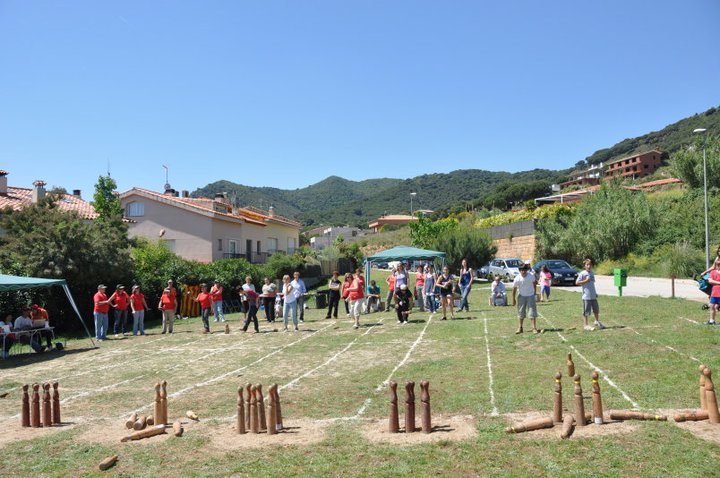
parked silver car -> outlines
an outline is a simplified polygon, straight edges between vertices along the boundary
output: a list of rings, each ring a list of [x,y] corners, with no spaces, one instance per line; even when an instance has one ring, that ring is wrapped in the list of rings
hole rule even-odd
[[[523,263],[523,261],[517,258],[496,258],[490,262],[489,271],[489,275],[493,276],[498,275],[505,281],[512,281],[519,273],[519,268]]]

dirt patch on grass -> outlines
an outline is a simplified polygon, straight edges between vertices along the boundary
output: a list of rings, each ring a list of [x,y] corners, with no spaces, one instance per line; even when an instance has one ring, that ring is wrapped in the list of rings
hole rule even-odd
[[[609,419],[609,411],[605,412],[605,419],[604,423],[599,425],[593,424],[589,424],[585,426],[575,426],[574,431],[570,438],[584,438],[601,436],[627,434],[636,430],[639,426],[639,422],[625,421],[617,421]],[[555,424],[554,428],[548,428],[527,432],[516,434],[530,439],[544,438],[551,439],[560,439],[562,431],[562,424]],[[505,415],[508,422],[508,426],[512,426],[527,421],[551,417],[546,413],[531,412],[529,413],[513,413]]]
[[[670,421],[680,428],[685,430],[691,433],[698,438],[715,443],[720,443],[720,424],[711,423],[709,420],[697,421],[675,422],[673,418],[674,415],[683,413],[689,413],[698,410],[662,410],[662,413],[667,414]]]
[[[271,446],[307,445],[318,443],[324,439],[328,422],[319,421],[308,419],[284,419],[284,428],[275,435],[270,435],[266,433],[252,433],[238,434],[234,423],[222,423],[218,425],[206,425],[203,430],[198,430],[208,435],[210,439],[209,451],[224,454],[229,450],[259,448],[265,448]]]
[[[404,423],[400,423],[400,433],[392,433],[388,432],[389,424],[387,419],[370,420],[363,425],[362,432],[366,439],[372,442],[381,442],[407,446],[425,443],[435,443],[441,441],[460,441],[470,439],[476,436],[475,418],[465,414],[464,416],[433,416],[433,431],[428,434],[422,432],[419,420],[416,421],[416,431],[412,433],[404,433]]]
[[[0,448],[19,440],[31,440],[44,437],[75,427],[81,422],[85,422],[86,419],[63,418],[63,423],[46,428],[42,428],[22,427],[19,416],[17,419],[3,421],[2,427],[3,431],[0,435]]]

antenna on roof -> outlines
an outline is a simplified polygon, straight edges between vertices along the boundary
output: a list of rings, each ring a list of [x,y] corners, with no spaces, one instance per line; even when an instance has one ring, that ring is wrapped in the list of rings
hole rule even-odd
[[[107,176],[109,177],[111,176],[110,165],[110,161],[108,158],[107,165]]]
[[[168,166],[164,165],[161,166],[165,169],[165,173],[166,179],[164,189],[167,190],[171,189],[171,185],[169,184],[169,180],[168,176],[169,174],[169,170]]]

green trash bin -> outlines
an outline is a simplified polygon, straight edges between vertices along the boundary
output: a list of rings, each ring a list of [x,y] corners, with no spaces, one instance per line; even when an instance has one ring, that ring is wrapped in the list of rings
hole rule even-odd
[[[614,272],[614,285],[617,287],[623,287],[627,286],[627,270],[620,268],[615,268],[613,272]]]

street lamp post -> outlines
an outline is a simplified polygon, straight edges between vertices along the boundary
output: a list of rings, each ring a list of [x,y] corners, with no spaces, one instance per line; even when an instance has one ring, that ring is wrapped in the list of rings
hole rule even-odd
[[[692,131],[695,133],[703,134],[703,174],[704,196],[704,216],[705,240],[706,268],[709,268],[710,261],[709,250],[709,231],[708,208],[708,199],[707,176],[706,149],[706,128],[699,128]]]
[[[410,195],[410,215],[413,216],[413,198],[418,194],[415,192],[411,192]]]

